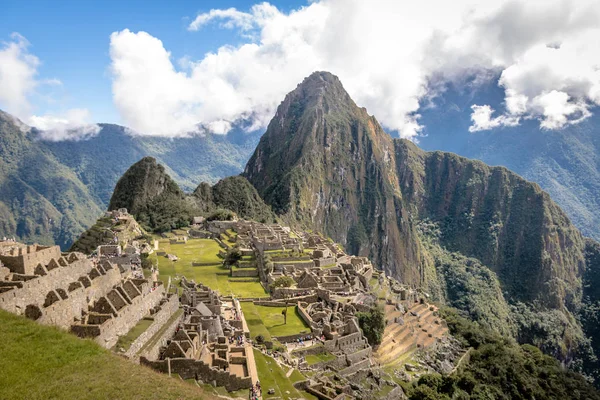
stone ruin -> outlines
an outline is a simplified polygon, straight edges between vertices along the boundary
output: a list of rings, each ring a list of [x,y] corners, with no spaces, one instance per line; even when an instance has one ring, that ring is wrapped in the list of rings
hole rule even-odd
[[[247,341],[249,333],[238,301],[233,299],[223,299],[214,291],[203,285],[182,278],[182,291],[181,300],[185,310],[183,319],[172,336],[165,341],[155,358],[141,358],[141,363],[161,372],[177,374],[184,379],[193,379],[218,386],[223,386],[230,391],[250,388],[257,378],[252,347]]]
[[[25,245],[20,243],[4,241],[0,245],[0,308],[19,315],[23,315],[42,324],[53,325],[72,332],[79,336],[92,338],[106,349],[115,345],[120,335],[124,335],[144,317],[157,313],[165,303],[171,304],[170,310],[174,312],[171,299],[165,293],[162,283],[133,278],[130,264],[113,264],[119,250],[114,248],[106,249],[110,256],[100,254],[97,258],[88,258],[82,253],[61,253],[58,246]]]

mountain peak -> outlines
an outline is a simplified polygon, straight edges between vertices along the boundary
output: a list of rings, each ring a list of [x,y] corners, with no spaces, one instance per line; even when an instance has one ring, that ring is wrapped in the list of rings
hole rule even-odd
[[[329,72],[325,71],[316,71],[309,75],[308,77],[304,78],[302,82],[298,84],[297,88],[301,88],[304,90],[325,90],[329,88],[335,87],[343,89],[343,86],[339,78],[335,75]]]
[[[344,109],[348,110],[357,106],[344,88],[339,78],[329,72],[323,71],[316,71],[307,77],[291,92],[286,97],[278,109],[276,116],[283,116],[282,112],[289,110],[289,106],[292,105],[292,111],[297,114],[300,108],[304,110],[312,111],[316,109],[329,113],[341,111]]]
[[[176,198],[183,198],[183,193],[177,185],[166,172],[164,167],[157,162],[155,158],[147,156],[132,165],[118,181],[109,205],[109,210],[121,208],[127,208],[132,215],[136,215],[145,210],[150,202],[159,196],[173,196]]]

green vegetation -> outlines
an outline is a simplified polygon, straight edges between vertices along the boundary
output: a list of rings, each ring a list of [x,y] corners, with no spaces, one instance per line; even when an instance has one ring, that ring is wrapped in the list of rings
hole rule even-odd
[[[21,241],[45,244],[59,244],[64,251],[70,246],[84,230],[91,226],[101,214],[103,207],[96,203],[93,195],[88,188],[77,176],[75,172],[63,164],[31,133],[22,133],[18,120],[0,110],[0,237],[14,237]]]
[[[168,254],[174,254],[180,259],[174,262],[163,256],[158,256],[155,252],[147,258],[154,265],[158,264],[160,273],[159,278],[165,282],[170,277],[174,278],[184,276],[189,279],[206,285],[214,290],[218,290],[223,295],[235,294],[237,297],[252,298],[269,297],[257,278],[233,278],[229,276],[229,268],[222,265],[223,261],[218,254],[221,248],[215,240],[209,239],[189,239],[186,244],[170,244],[169,239],[160,239],[159,244],[159,251],[164,251]],[[202,264],[201,266],[193,266],[192,262]]]
[[[92,341],[81,339],[52,327],[43,326],[24,318],[0,310],[0,371],[0,398],[7,400],[66,399],[80,400],[91,399],[205,399],[214,398],[201,389],[132,363],[102,348]]]
[[[233,211],[225,209],[219,208],[210,213],[206,218],[207,221],[228,221],[232,220],[236,218],[236,214]]]
[[[231,210],[241,217],[264,223],[270,223],[276,220],[275,214],[271,211],[270,207],[266,205],[250,182],[246,178],[239,176],[233,176],[221,180],[214,185],[212,189],[212,200],[220,207]]]
[[[434,374],[425,375],[413,384],[404,386],[410,399],[557,399],[600,399],[600,394],[580,375],[563,369],[555,359],[542,353],[539,349],[530,345],[519,345],[513,340],[502,336],[490,330],[479,326],[458,315],[457,311],[445,308],[441,313],[448,323],[450,331],[466,346],[472,347],[469,360],[454,374],[444,377]]]
[[[356,315],[358,318],[359,325],[368,341],[372,345],[377,345],[381,343],[386,323],[385,320],[385,314],[382,306],[378,304],[371,308],[370,312],[358,312]]]
[[[241,252],[238,247],[233,247],[227,250],[224,262],[226,266],[235,265],[242,257]]]
[[[457,252],[450,252],[442,248],[438,242],[439,226],[424,220],[419,226],[421,240],[433,260],[434,269],[429,278],[429,291],[435,300],[443,302],[464,312],[471,319],[502,334],[516,336],[516,327],[511,315],[510,307],[504,297],[500,283],[495,273],[475,258],[469,258]]]
[[[274,359],[255,349],[254,353],[260,382],[263,389],[263,399],[278,398],[303,398],[311,400],[316,398],[304,392],[299,392],[293,385],[293,383],[304,379],[299,372],[294,371],[289,378],[286,375],[287,371],[283,370]],[[275,389],[275,394],[268,396],[267,391],[271,388]]]
[[[320,353],[322,354],[313,355],[309,355],[305,356],[305,361],[310,365],[318,364],[317,363],[330,361],[336,359],[336,358],[333,354],[329,353]]]
[[[118,181],[109,204],[109,210],[125,208],[131,213],[140,224],[149,230],[164,232],[187,226],[196,212],[190,203],[186,201],[184,193],[166,172],[163,166],[157,163],[153,157],[144,157],[143,159],[132,165]]]
[[[271,291],[275,288],[288,288],[295,284],[295,283],[294,279],[288,276],[282,276],[275,279],[275,281],[270,285]]]
[[[252,337],[262,335],[265,340],[271,340],[270,338],[278,336],[286,336],[304,332],[309,333],[310,329],[300,316],[295,306],[288,307],[287,320],[287,324],[284,324],[284,318],[282,314],[286,307],[269,307],[256,305],[250,302],[242,302],[241,306]]]
[[[118,340],[114,348],[115,351],[120,351],[121,348],[127,351],[130,347],[133,342],[153,323],[153,319],[147,318],[143,318],[125,335],[118,338]]]

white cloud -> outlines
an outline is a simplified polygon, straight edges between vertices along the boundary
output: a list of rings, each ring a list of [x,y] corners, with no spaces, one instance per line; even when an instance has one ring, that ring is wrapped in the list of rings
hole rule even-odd
[[[73,140],[84,140],[97,134],[101,129],[98,125],[91,122],[91,117],[90,112],[86,109],[70,109],[62,115],[58,115],[31,116],[28,121],[33,126],[40,130],[40,137],[44,140],[54,141]]]
[[[503,126],[517,126],[519,122],[519,117],[507,116],[502,115],[492,118],[494,111],[489,105],[485,105],[481,106],[477,105],[472,105],[471,108],[473,111],[471,115],[471,119],[473,123],[469,128],[469,132],[474,132],[491,129]]]
[[[399,131],[402,137],[413,138],[421,132],[417,112],[420,100],[431,95],[433,78],[456,79],[468,74],[493,70],[503,73],[499,83],[505,90],[506,113],[492,118],[492,108],[474,108],[473,131],[514,124],[524,118],[537,118],[544,129],[554,129],[586,118],[590,103],[600,104],[599,66],[600,62],[600,7],[596,0],[483,1],[479,0],[396,2],[381,0],[322,0],[285,14],[266,2],[257,4],[247,12],[232,8],[199,14],[187,28],[196,32],[212,22],[218,22],[220,27],[239,30],[248,42],[237,47],[225,46],[197,61],[185,57],[176,63],[160,40],[144,32],[121,31],[111,34],[111,49],[114,101],[124,121],[138,132],[171,136],[207,129],[224,132],[239,118],[249,119],[254,127],[265,127],[285,94],[314,70],[327,70],[338,75],[355,101],[369,110],[388,128]],[[554,90],[567,94],[566,98],[546,97]]]
[[[49,114],[42,116],[32,115],[34,108],[31,103],[31,99],[35,94],[36,89],[41,86],[58,86],[62,85],[61,81],[55,78],[42,79],[38,77],[38,68],[41,62],[37,57],[29,52],[29,43],[24,37],[17,33],[12,33],[10,42],[3,42],[0,51],[0,107],[14,116],[14,120],[24,132],[30,128],[20,120],[43,131],[40,137],[51,140],[80,139],[99,132],[99,127],[89,122],[90,118],[89,111],[82,109],[71,109],[59,116]]]
[[[30,104],[27,97],[31,95],[38,83],[36,79],[37,69],[39,62],[38,58],[28,52],[29,42],[22,36],[17,33],[12,33],[10,42],[3,42],[0,51],[0,105],[8,111],[20,117],[28,115],[31,110]]]
[[[543,116],[540,126],[544,129],[558,129],[563,127],[568,124],[575,124],[590,116],[587,104],[581,101],[577,102],[572,101],[567,93],[554,90],[535,97],[533,101],[533,106],[536,111]]]

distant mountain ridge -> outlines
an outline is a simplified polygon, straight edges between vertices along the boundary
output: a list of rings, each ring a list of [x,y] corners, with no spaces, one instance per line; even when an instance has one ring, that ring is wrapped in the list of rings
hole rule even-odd
[[[107,207],[116,182],[130,166],[145,156],[155,156],[174,179],[187,191],[193,191],[201,181],[215,182],[221,178],[239,173],[257,143],[260,132],[246,133],[237,128],[226,135],[208,135],[174,139],[158,137],[131,136],[123,126],[100,123],[102,129],[97,135],[86,140],[53,142],[41,140],[37,131],[26,126],[9,114],[0,111],[0,179],[2,191],[0,195],[0,236],[15,237],[23,241],[50,244],[57,243],[65,250],[86,230]]]
[[[517,127],[503,127],[472,133],[468,130],[471,123],[471,104],[491,104],[499,116],[503,111],[504,91],[496,85],[497,78],[483,84],[447,84],[444,91],[427,106],[423,105],[419,111],[421,124],[425,126],[423,137],[419,138],[419,146],[426,150],[450,151],[466,157],[482,160],[490,165],[501,165],[538,184],[553,197],[584,235],[600,240],[600,107],[591,109],[592,116],[579,123],[556,130],[541,130],[537,120],[523,120]]]

